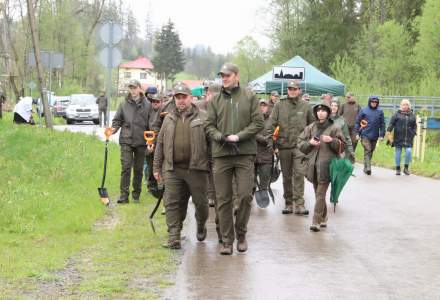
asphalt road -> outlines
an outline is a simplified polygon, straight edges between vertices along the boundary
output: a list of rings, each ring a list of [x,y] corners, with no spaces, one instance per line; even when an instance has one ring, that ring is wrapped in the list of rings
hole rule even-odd
[[[167,299],[440,299],[440,182],[417,176],[395,176],[393,171],[379,168],[373,168],[373,175],[368,177],[361,172],[361,166],[357,164],[355,172],[357,177],[352,177],[342,194],[336,213],[329,209],[328,228],[318,233],[310,233],[311,216],[307,217],[280,214],[283,204],[281,179],[273,186],[278,202],[266,209],[260,209],[254,204],[248,230],[249,251],[239,255],[235,248],[233,256],[220,256],[216,235],[212,208],[208,228],[208,239],[204,242],[197,242],[195,237],[196,229],[192,205],[186,221],[186,239],[183,244],[183,259],[178,272],[175,285],[167,295]],[[306,184],[306,206],[313,212],[314,198],[311,184]]]
[[[373,176],[366,176],[361,171],[361,166],[357,164],[355,172],[342,194],[335,214],[330,206],[328,228],[318,233],[310,233],[311,216],[307,217],[280,214],[283,206],[281,178],[273,187],[277,202],[262,210],[254,205],[250,221],[248,234],[249,250],[241,255],[234,249],[233,256],[220,256],[215,229],[213,208],[208,223],[208,239],[204,242],[197,242],[193,208],[191,204],[185,226],[186,238],[183,242],[183,252],[182,261],[177,274],[175,286],[168,291],[166,299],[419,299],[440,299],[440,181],[414,176],[395,176],[393,171],[380,168],[373,168]],[[65,130],[95,134],[104,139],[103,130],[89,123],[80,125],[56,126],[56,130]],[[306,183],[306,207],[313,212],[314,198],[311,184]],[[111,140],[117,141],[117,134]]]

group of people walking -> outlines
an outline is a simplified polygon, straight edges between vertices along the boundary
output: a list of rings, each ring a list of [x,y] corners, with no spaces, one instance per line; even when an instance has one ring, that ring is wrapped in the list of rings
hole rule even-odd
[[[119,203],[129,203],[130,174],[133,168],[133,186],[131,194],[133,202],[139,202],[144,161],[147,156],[148,188],[153,194],[159,185],[163,185],[166,222],[168,229],[168,242],[166,246],[172,249],[181,249],[181,233],[190,196],[194,204],[197,227],[196,238],[202,242],[207,236],[206,224],[210,205],[215,207],[217,235],[221,245],[219,254],[232,255],[235,242],[237,251],[244,252],[248,250],[247,234],[256,176],[264,189],[271,180],[273,154],[280,157],[285,205],[282,214],[308,215],[309,211],[304,204],[304,177],[313,184],[316,202],[310,230],[316,232],[327,226],[327,209],[325,197],[330,181],[329,166],[332,159],[343,155],[353,161],[357,141],[361,140],[365,149],[364,170],[366,174],[371,175],[371,159],[377,140],[385,136],[383,113],[378,107],[379,101],[378,97],[370,97],[368,107],[361,109],[351,94],[347,94],[347,103],[341,105],[330,97],[312,108],[307,98],[303,99],[300,82],[289,81],[287,85],[287,98],[279,99],[279,94],[273,91],[269,100],[259,99],[248,89],[240,85],[238,66],[227,62],[220,70],[221,86],[213,83],[206,87],[206,98],[194,103],[190,88],[180,81],[174,86],[172,99],[164,102],[164,97],[156,93],[143,93],[139,81],[130,80],[128,96],[118,109],[112,123],[113,134],[120,130],[121,160],[122,165]],[[402,110],[392,118],[388,131],[394,131],[394,144],[400,152],[411,147],[410,141],[412,129],[405,130],[405,139],[400,138],[402,123],[410,125],[412,118],[410,112]],[[146,147],[143,132],[148,130],[153,130],[157,135],[154,145]]]

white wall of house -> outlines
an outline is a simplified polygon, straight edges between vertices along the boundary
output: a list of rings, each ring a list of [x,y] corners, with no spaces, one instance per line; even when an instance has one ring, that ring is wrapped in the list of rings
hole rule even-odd
[[[128,85],[129,81],[134,79],[139,80],[142,85],[155,86],[160,90],[162,86],[162,81],[157,79],[157,74],[148,69],[126,68],[119,68],[118,75],[118,93],[124,93],[128,92]]]

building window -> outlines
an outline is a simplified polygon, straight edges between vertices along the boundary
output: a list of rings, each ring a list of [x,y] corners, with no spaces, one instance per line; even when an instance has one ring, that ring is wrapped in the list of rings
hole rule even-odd
[[[140,79],[147,79],[147,73],[140,73]]]
[[[124,72],[124,78],[127,79],[131,78],[131,72]]]

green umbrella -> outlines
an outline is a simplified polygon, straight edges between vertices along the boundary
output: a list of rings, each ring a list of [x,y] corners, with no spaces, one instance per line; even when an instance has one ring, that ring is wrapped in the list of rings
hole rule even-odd
[[[343,188],[348,180],[352,174],[353,168],[353,164],[346,158],[333,158],[330,164],[331,189],[330,202],[334,204],[334,211],[338,202],[338,198]]]

